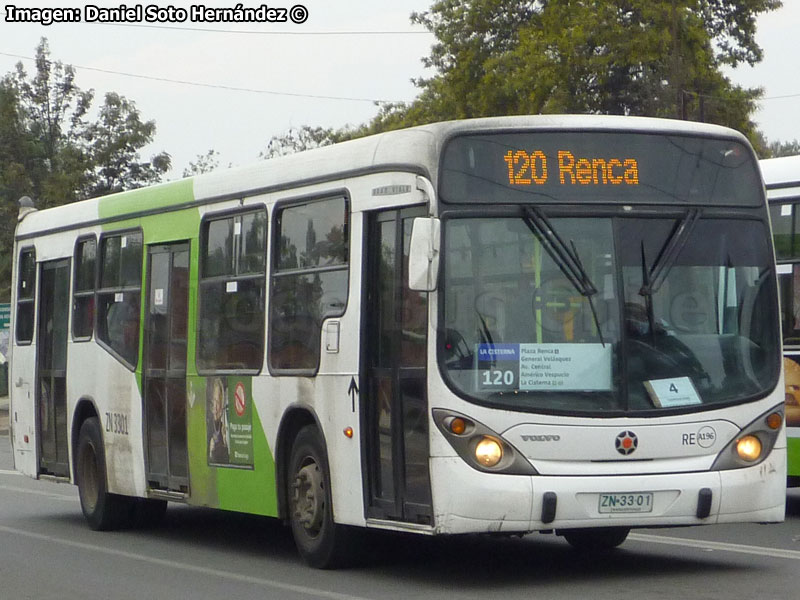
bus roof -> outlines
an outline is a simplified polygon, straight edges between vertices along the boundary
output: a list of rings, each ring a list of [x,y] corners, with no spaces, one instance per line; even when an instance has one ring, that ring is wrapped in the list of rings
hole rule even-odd
[[[590,131],[658,132],[687,135],[705,135],[737,138],[746,144],[746,138],[734,130],[719,126],[685,121],[649,118],[597,115],[535,115],[527,116],[493,117],[443,122],[387,132],[286,156],[149,187],[132,190],[30,213],[19,224],[16,237],[28,237],[37,233],[95,224],[101,221],[132,218],[170,208],[188,207],[225,199],[239,198],[352,177],[373,172],[401,170],[427,176],[436,187],[438,178],[438,158],[443,145],[452,136],[465,133],[512,130],[559,129]]]
[[[775,200],[800,196],[800,155],[761,160],[759,163],[767,191],[768,199]]]

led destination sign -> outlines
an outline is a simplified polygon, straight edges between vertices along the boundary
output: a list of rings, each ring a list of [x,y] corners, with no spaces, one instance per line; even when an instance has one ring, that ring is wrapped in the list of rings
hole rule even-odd
[[[601,131],[527,131],[523,132],[465,135],[452,138],[444,148],[439,179],[439,195],[444,203],[508,204],[513,203],[596,203],[758,206],[763,201],[760,177],[751,151],[743,144],[735,140],[682,135]]]
[[[572,152],[560,149],[557,154],[557,165],[558,181],[560,185],[639,185],[638,162],[635,158],[576,158]],[[508,185],[546,185],[549,177],[548,160],[544,152],[537,150],[529,153],[523,150],[509,151],[503,157],[508,166]]]

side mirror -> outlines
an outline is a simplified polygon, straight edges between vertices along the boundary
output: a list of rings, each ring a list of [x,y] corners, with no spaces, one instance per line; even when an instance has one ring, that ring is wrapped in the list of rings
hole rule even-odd
[[[420,217],[413,220],[412,231],[410,243],[408,271],[409,289],[416,291],[430,292],[436,290],[439,268],[440,220],[434,217]]]

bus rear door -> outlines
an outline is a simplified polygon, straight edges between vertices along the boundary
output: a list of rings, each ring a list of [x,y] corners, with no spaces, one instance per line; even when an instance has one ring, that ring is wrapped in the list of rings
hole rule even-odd
[[[70,262],[67,258],[41,263],[40,279],[37,350],[36,402],[38,419],[38,429],[39,473],[61,477],[69,477],[69,463],[67,430],[68,426],[66,395],[67,351],[69,308]]]

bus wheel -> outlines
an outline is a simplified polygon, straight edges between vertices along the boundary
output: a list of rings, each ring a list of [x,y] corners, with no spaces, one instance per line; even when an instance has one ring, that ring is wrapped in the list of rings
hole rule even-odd
[[[95,416],[86,420],[80,428],[77,451],[77,462],[76,475],[82,511],[91,529],[96,530],[111,530],[126,526],[130,520],[132,509],[132,499],[108,493],[107,488],[104,448],[99,421]]]
[[[603,528],[596,528],[564,530],[561,534],[572,547],[580,551],[595,552],[609,550],[617,547],[625,541],[630,531],[630,528],[620,527],[605,527]]]
[[[330,477],[324,444],[315,426],[306,426],[300,430],[293,444],[287,472],[287,493],[290,525],[295,543],[302,558],[311,566],[324,569],[344,566],[350,559],[349,549],[353,546],[346,541],[351,532],[347,527],[334,523],[331,504]]]

